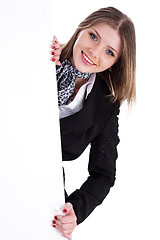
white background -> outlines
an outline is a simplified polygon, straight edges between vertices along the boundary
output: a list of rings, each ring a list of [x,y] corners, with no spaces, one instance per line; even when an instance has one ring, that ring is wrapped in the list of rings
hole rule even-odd
[[[95,10],[102,7],[113,6],[118,8],[130,16],[135,24],[137,36],[137,102],[133,110],[128,113],[127,105],[121,108],[119,134],[121,141],[118,148],[119,153],[119,157],[117,161],[117,179],[115,185],[102,205],[95,210],[92,214],[85,222],[78,226],[73,235],[73,240],[92,239],[92,240],[103,239],[115,240],[119,239],[128,240],[137,239],[156,240],[160,239],[159,227],[160,209],[159,184],[160,180],[159,171],[159,124],[160,120],[159,99],[159,48],[160,37],[159,30],[159,2],[154,0],[150,2],[144,1],[130,1],[124,0],[118,1],[83,1],[64,0],[60,2],[52,0],[54,8],[50,9],[54,19],[54,28],[49,33],[47,29],[41,22],[41,28],[32,35],[24,35],[23,40],[18,43],[16,42],[14,29],[10,28],[10,32],[6,32],[7,27],[6,22],[0,21],[1,37],[1,44],[0,48],[1,60],[1,74],[7,71],[3,68],[6,62],[11,69],[11,73],[6,73],[11,76],[10,84],[7,89],[9,97],[18,82],[15,82],[14,74],[23,74],[24,78],[28,72],[24,70],[24,63],[27,67],[30,61],[36,62],[40,58],[40,62],[33,69],[38,68],[35,74],[39,73],[39,67],[41,67],[43,73],[38,75],[38,77],[42,76],[40,83],[40,89],[42,87],[47,73],[42,69],[51,68],[53,64],[43,59],[49,58],[46,52],[46,45],[49,51],[48,41],[55,33],[61,42],[66,42],[70,37],[79,23],[90,13]],[[65,163],[67,191],[71,192],[80,186],[87,176],[88,153],[89,148],[77,162]],[[0,11],[1,17],[10,9],[17,9],[18,14],[20,7],[24,8],[20,15],[28,14],[26,24],[32,24],[34,19],[38,21],[36,10],[40,9],[40,4],[45,1],[39,1],[34,6],[34,11],[31,16],[26,10],[28,1],[13,1],[0,0],[0,4],[9,2],[4,11]],[[6,108],[2,106],[8,96],[4,95],[1,84],[0,92],[1,114]],[[10,221],[8,229],[12,237],[14,221]],[[15,61],[19,61],[18,72],[11,67]],[[19,58],[15,47],[17,43],[19,45],[18,51],[24,58]],[[12,14],[9,14],[8,24],[13,23]],[[36,54],[30,54],[30,45],[36,52]],[[26,77],[25,84],[30,84],[31,84],[30,78]],[[22,24],[21,29],[25,28],[24,23],[20,21],[14,24]],[[32,89],[27,85],[27,90],[35,89],[35,85]],[[51,19],[47,19],[47,24],[50,24]],[[0,140],[1,148],[4,141]],[[53,187],[57,187],[57,180]],[[0,83],[4,85],[0,77]],[[46,10],[44,6],[42,13]],[[37,33],[39,37],[39,42],[37,39]],[[3,131],[2,124],[0,130]],[[21,34],[21,32],[17,32],[16,34]],[[44,45],[42,49],[42,41]]]
[[[159,225],[160,219],[160,208],[159,204],[160,200],[159,191],[160,176],[159,171],[160,167],[159,146],[159,136],[160,132],[159,125],[160,120],[159,93],[159,58],[160,54],[159,45],[160,41],[159,24],[160,20],[159,13],[159,4],[157,0],[149,1],[135,1],[119,0],[79,1],[68,0],[68,1],[55,2],[54,18],[56,25],[56,30],[55,34],[62,43],[67,42],[80,22],[93,11],[103,7],[113,6],[125,13],[132,19],[135,25],[137,38],[137,101],[133,109],[129,111],[125,103],[121,108],[119,123],[119,134],[121,141],[118,147],[119,155],[117,162],[117,179],[115,184],[110,193],[101,206],[94,211],[91,216],[86,219],[85,222],[78,226],[73,235],[73,240],[92,239],[92,240],[103,239],[115,240],[119,239],[128,240],[139,240],[143,239],[148,240],[152,239],[156,240],[160,239]],[[64,163],[66,171],[66,186],[69,193],[79,188],[88,175],[87,170],[89,147],[86,152],[78,160],[68,163]]]
[[[63,240],[62,234],[52,227],[52,221],[55,215],[61,213],[64,202],[64,196],[62,166],[60,143],[58,107],[57,106],[57,91],[54,65],[50,60],[50,47],[53,36],[53,1],[32,0],[22,1],[0,0],[0,31],[1,35],[0,40],[0,239],[7,240],[11,239],[16,240]]]

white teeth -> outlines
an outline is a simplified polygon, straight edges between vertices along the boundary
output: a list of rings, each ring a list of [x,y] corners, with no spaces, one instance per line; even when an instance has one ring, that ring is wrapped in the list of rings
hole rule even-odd
[[[82,53],[84,58],[86,59],[86,61],[93,65],[95,64],[89,59],[88,58],[84,53]]]

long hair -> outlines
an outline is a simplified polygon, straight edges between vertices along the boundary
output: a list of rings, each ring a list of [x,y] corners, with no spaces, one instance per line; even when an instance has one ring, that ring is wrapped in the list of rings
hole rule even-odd
[[[76,40],[79,32],[83,30],[91,27],[96,24],[102,23],[106,23],[114,29],[117,30],[122,40],[123,44],[122,54],[114,65],[112,66],[111,71],[107,68],[105,71],[98,73],[106,82],[113,96],[112,101],[114,102],[119,99],[120,105],[125,99],[130,104],[135,101],[136,95],[136,41],[135,30],[134,25],[130,18],[117,9],[112,7],[108,7],[106,8],[102,8],[92,13],[85,19],[81,22],[71,38],[62,48],[62,52],[60,58],[61,62],[65,59],[70,59],[73,54],[73,47]]]

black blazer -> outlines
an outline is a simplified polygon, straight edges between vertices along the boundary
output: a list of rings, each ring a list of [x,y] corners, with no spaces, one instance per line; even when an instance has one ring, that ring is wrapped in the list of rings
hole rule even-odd
[[[66,202],[72,202],[74,210],[77,217],[77,224],[81,223],[93,211],[95,207],[102,203],[102,202],[108,193],[111,187],[114,185],[116,169],[117,150],[116,147],[119,142],[118,131],[118,119],[117,115],[119,114],[119,102],[111,103],[108,97],[105,96],[110,94],[110,92],[105,81],[96,76],[95,82],[91,92],[86,100],[82,109],[78,112],[70,116],[60,119],[61,138],[62,148],[62,155],[63,161],[69,161],[78,158],[89,144],[91,144],[88,169],[89,173],[89,177],[80,188],[73,192],[70,196],[66,196]]]

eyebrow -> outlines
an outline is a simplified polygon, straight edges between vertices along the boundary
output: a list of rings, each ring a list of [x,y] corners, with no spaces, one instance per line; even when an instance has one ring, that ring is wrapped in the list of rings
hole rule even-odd
[[[93,29],[96,33],[101,40],[101,37],[97,31],[97,30],[93,28]],[[116,50],[112,47],[108,45],[109,49],[110,48],[118,54]]]

